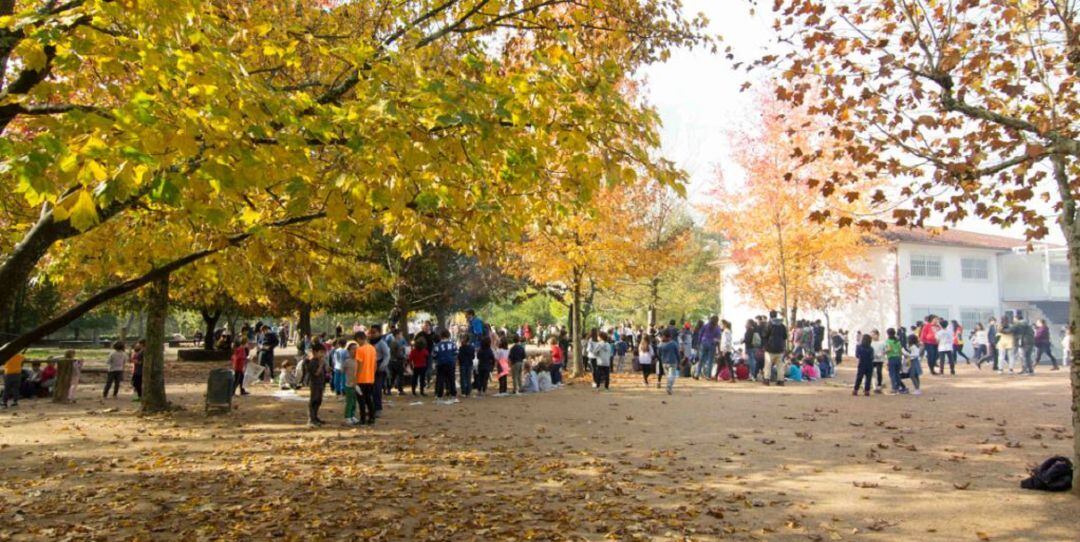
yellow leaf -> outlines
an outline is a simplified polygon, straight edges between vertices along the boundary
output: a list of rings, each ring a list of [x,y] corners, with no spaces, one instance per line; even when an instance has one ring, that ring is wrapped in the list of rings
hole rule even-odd
[[[95,203],[89,190],[84,189],[79,191],[73,204],[70,210],[70,222],[76,229],[85,230],[97,223],[99,219]]]

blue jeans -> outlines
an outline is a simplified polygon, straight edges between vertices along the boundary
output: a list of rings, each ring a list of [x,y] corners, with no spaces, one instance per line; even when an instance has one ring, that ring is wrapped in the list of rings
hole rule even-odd
[[[679,370],[678,364],[669,364],[665,363],[664,366],[667,378],[667,389],[668,393],[672,392],[674,385],[680,371]]]
[[[716,349],[715,343],[702,343],[701,348],[701,358],[699,362],[695,376],[699,379],[704,371],[705,377],[707,379],[712,377],[713,366]]]
[[[905,388],[900,376],[901,370],[901,357],[890,357],[888,360],[888,372],[891,385],[891,389],[895,392],[899,392],[900,390]]]
[[[331,382],[331,386],[336,395],[340,395],[344,393],[345,383],[345,376],[344,372],[337,370],[333,370]]]
[[[472,389],[472,379],[473,365],[471,361],[469,362],[464,362],[460,364],[460,368],[459,381],[461,394],[465,396],[469,396]]]
[[[754,380],[757,370],[757,365],[756,354],[758,349],[752,347],[747,350],[746,355],[750,378]]]

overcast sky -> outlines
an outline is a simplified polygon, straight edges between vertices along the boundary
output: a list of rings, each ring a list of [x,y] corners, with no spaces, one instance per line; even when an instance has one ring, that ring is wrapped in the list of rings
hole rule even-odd
[[[772,36],[769,2],[765,2],[755,15],[751,15],[748,0],[684,0],[686,16],[692,16],[701,11],[710,21],[709,32],[722,36],[721,52],[715,55],[705,50],[677,50],[667,62],[650,66],[642,72],[647,82],[646,92],[649,101],[659,112],[663,120],[663,149],[666,156],[674,161],[690,175],[689,198],[692,204],[702,201],[704,191],[714,182],[716,166],[722,165],[728,174],[738,177],[738,168],[734,168],[728,155],[726,132],[735,124],[745,122],[751,103],[751,96],[738,90],[749,77],[744,70],[735,71],[722,54],[723,47],[731,46],[739,59],[752,59],[760,54]],[[1022,237],[1022,231],[1004,231],[980,220],[973,219],[960,224],[960,229],[1017,237]],[[1064,237],[1053,226],[1051,241],[1062,242]]]

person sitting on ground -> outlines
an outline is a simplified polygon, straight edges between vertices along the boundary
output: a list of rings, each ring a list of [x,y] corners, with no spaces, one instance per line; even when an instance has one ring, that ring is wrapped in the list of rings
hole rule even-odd
[[[299,381],[297,377],[293,360],[286,360],[283,365],[282,369],[279,373],[279,388],[282,390],[294,390],[299,389]]]
[[[736,364],[735,371],[736,379],[741,381],[750,380],[750,370],[745,358],[740,358]]]
[[[787,379],[794,382],[801,382],[804,380],[801,365],[796,358],[792,360],[793,362],[789,364],[788,369],[787,375]]]
[[[33,361],[29,369],[24,366],[20,394],[21,398],[27,399],[38,398],[40,383],[39,382],[41,370],[41,363],[38,361]]]
[[[543,360],[536,363],[536,377],[537,387],[540,392],[546,392],[555,389],[555,386],[552,381],[550,368],[550,364]]]
[[[523,383],[521,391],[523,393],[539,393],[538,374],[533,362],[530,361],[525,363]]]
[[[818,369],[815,364],[815,359],[811,356],[807,356],[804,360],[802,367],[802,375],[804,380],[810,382],[816,381],[820,379],[820,374]]]

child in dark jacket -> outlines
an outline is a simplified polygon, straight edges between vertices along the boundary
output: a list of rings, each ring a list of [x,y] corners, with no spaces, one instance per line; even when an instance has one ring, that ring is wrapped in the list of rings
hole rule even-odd
[[[864,333],[855,351],[855,355],[858,361],[857,374],[853,391],[853,395],[858,395],[860,385],[864,385],[864,395],[869,396],[874,365],[874,351],[871,345],[872,339],[870,335]]]
[[[473,380],[473,364],[476,354],[476,350],[473,346],[471,336],[467,333],[463,333],[460,337],[457,353],[457,358],[459,369],[460,392],[465,397],[469,397],[471,393]]]
[[[479,351],[477,353],[477,369],[474,387],[478,396],[482,396],[486,395],[488,382],[496,361],[495,354],[491,346],[491,340],[490,336],[485,336],[481,338]]]

